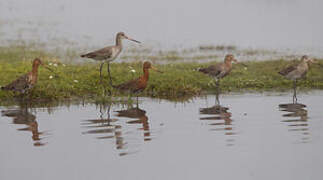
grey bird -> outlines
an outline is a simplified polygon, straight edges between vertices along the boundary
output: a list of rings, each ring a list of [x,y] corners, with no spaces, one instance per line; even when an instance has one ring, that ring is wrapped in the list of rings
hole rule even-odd
[[[278,72],[280,74],[286,78],[294,81],[294,85],[293,87],[294,89],[293,102],[297,102],[296,91],[297,80],[305,77],[309,69],[309,64],[312,63],[316,63],[316,61],[310,58],[306,55],[304,55],[303,57],[302,55],[301,62],[298,64],[289,66],[285,68]]]
[[[231,72],[232,68],[232,62],[238,62],[234,57],[232,54],[227,54],[224,59],[224,62],[216,64],[217,65],[212,65],[206,68],[201,68],[197,70],[212,77],[216,80],[216,89],[217,87],[216,98],[217,104],[219,104],[219,97],[218,99],[219,93],[219,80],[223,78],[229,74]],[[246,66],[246,65],[241,63],[242,65]]]
[[[212,77],[216,79],[216,81],[217,81],[226,76],[231,72],[232,68],[232,62],[237,62],[237,61],[232,54],[227,54],[229,55],[226,55],[223,63],[219,63],[215,65],[212,65],[206,68],[200,68],[199,71]]]
[[[138,41],[133,39],[126,36],[124,32],[118,32],[116,36],[116,45],[112,46],[108,46],[98,50],[85,54],[81,55],[82,58],[90,58],[94,60],[102,62],[100,66],[100,80],[102,84],[102,68],[105,62],[109,63],[108,64],[108,72],[110,80],[111,85],[112,84],[112,80],[110,74],[110,62],[114,61],[118,56],[121,52],[123,48],[122,45],[122,39],[127,39],[133,41],[137,43],[141,43]]]

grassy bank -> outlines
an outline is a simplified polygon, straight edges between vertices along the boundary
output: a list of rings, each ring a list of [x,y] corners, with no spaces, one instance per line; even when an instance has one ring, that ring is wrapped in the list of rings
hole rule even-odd
[[[80,64],[64,64],[52,56],[35,51],[26,53],[29,56],[23,57],[14,57],[10,56],[10,52],[7,54],[0,52],[0,86],[5,85],[25,73],[31,70],[31,62],[33,57],[40,56],[44,59],[45,63],[55,71],[58,76],[50,72],[43,68],[40,68],[39,75],[39,80],[37,85],[32,92],[30,96],[36,99],[49,99],[86,98],[101,99],[107,96],[109,90],[113,96],[120,96],[119,92],[109,86],[106,69],[106,65],[104,68],[104,85],[99,85],[99,64],[94,63]],[[178,63],[174,64],[155,65],[156,67],[165,72],[162,74],[152,71],[151,72],[148,88],[141,95],[145,96],[171,99],[176,98],[191,97],[205,93],[214,92],[214,85],[211,78],[194,70],[200,67],[205,67],[213,63]],[[249,66],[246,68],[238,64],[235,64],[231,74],[221,81],[221,92],[240,91],[283,91],[291,89],[292,85],[291,81],[285,79],[277,73],[280,69],[294,62],[278,61],[269,61],[258,62],[245,62]],[[142,73],[142,65],[139,61],[135,63],[112,63],[111,66],[112,75],[114,84],[118,84],[140,76]],[[298,86],[302,89],[323,89],[323,68],[319,66],[313,65],[310,71],[307,75],[306,79],[299,81]],[[3,100],[11,99],[15,94],[5,91],[0,91],[0,99]],[[136,72],[130,72],[133,68]],[[16,60],[20,58],[26,60]],[[322,59],[319,63],[323,64]]]

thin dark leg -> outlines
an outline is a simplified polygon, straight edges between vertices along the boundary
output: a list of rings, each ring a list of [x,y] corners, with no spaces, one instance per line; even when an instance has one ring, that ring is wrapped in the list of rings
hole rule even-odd
[[[113,87],[112,83],[112,80],[110,72],[110,62],[108,62],[108,68],[107,69],[109,77],[111,87],[112,85]]]
[[[138,109],[138,93],[137,95],[137,104],[136,105]]]
[[[109,104],[108,107],[107,111],[108,119],[106,120],[110,121],[110,112],[111,104]]]
[[[100,111],[100,119],[103,120],[103,110],[104,108],[102,104],[101,103],[99,107],[100,107],[99,113]]]
[[[101,62],[100,69],[100,82],[102,85],[102,69],[105,62],[103,62],[102,64]]]
[[[297,94],[296,90],[297,86],[297,80],[295,80],[294,83],[294,90],[293,99],[293,103],[297,103]]]
[[[220,91],[220,87],[219,89],[220,84],[218,78],[216,81],[216,103],[215,101],[216,105],[220,105],[219,97]]]

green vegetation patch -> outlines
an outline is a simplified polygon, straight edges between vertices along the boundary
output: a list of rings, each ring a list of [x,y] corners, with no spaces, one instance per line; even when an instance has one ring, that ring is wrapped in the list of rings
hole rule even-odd
[[[121,94],[109,85],[107,73],[107,66],[105,65],[103,71],[103,84],[99,84],[99,64],[95,63],[73,64],[64,64],[54,57],[41,52],[36,51],[32,52],[28,51],[28,56],[13,56],[17,53],[5,53],[0,50],[0,86],[3,86],[11,82],[20,76],[31,70],[32,58],[40,56],[46,64],[56,72],[56,75],[44,68],[40,67],[38,84],[28,96],[34,99],[52,99],[59,100],[77,98],[87,98],[103,100],[108,100],[110,96],[129,96],[126,94]],[[205,93],[214,93],[215,87],[212,78],[196,70],[201,67],[206,67],[214,63],[175,63],[173,64],[153,65],[165,73],[159,73],[151,70],[150,78],[147,89],[139,96],[145,96],[170,99],[174,99],[186,97],[189,98]],[[231,74],[221,80],[221,91],[225,92],[236,91],[234,92],[249,91],[285,91],[292,88],[292,81],[286,79],[277,73],[281,69],[295,62],[291,61],[278,60],[278,61],[244,62],[249,67],[245,67],[239,64],[234,64]],[[110,67],[114,85],[128,81],[142,75],[142,62],[134,63],[112,63]],[[316,65],[312,65],[310,70],[305,79],[298,82],[299,89],[323,89],[323,67]],[[7,100],[12,99],[16,94],[6,91],[0,91],[0,100]],[[323,64],[323,60],[319,60],[319,64]]]

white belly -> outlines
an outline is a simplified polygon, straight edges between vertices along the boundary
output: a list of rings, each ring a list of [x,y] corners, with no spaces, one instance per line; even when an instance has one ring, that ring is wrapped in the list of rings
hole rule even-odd
[[[110,61],[108,62],[113,61],[119,56],[120,52],[121,54],[121,49],[117,48],[113,48],[112,50],[112,54],[110,58],[107,59],[107,61]]]

